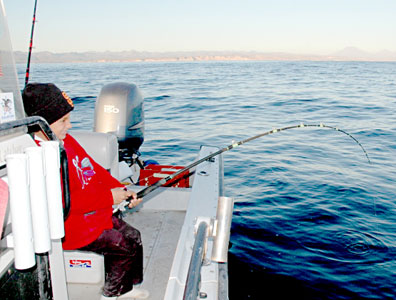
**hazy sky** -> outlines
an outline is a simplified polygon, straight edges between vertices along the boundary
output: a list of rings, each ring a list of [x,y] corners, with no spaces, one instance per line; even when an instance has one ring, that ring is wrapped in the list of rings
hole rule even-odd
[[[372,52],[383,50],[396,51],[396,0],[195,0],[139,0],[38,0],[37,13],[34,42],[35,51],[67,52],[72,51],[120,51],[127,50],[150,51],[233,50],[278,51],[313,54],[327,54],[351,46]],[[34,0],[3,0],[9,24],[14,50],[27,51],[30,37]]]

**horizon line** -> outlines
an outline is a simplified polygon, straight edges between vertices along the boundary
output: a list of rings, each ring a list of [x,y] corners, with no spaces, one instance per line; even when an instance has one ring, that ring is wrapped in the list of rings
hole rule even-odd
[[[125,50],[119,51],[104,51],[64,52],[60,53],[48,51],[39,51],[33,52],[32,63],[63,63],[104,62],[139,62],[162,61],[235,61],[289,61],[300,61],[304,60],[309,61],[367,61],[392,62],[396,61],[396,51],[383,50],[375,53],[369,52],[353,47],[347,47],[343,49],[329,54],[305,54],[277,51],[268,52],[252,50],[198,50],[176,51],[165,51],[161,52],[149,51]],[[14,51],[15,63],[20,63],[25,62],[28,51]]]

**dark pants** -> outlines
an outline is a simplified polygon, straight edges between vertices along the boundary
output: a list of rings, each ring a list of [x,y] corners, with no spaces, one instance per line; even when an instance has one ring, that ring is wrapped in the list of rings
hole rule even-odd
[[[132,290],[134,284],[138,284],[142,282],[143,278],[143,250],[140,233],[139,231],[128,224],[118,217],[112,216],[113,229],[106,230],[94,241],[88,245],[77,250],[90,251],[104,255],[105,273],[105,284],[103,290],[103,295],[110,297],[118,296]]]

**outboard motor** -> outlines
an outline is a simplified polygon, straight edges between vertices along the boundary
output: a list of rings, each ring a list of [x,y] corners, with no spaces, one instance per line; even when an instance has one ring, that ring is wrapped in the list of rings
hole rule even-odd
[[[135,162],[139,162],[138,156],[141,154],[138,151],[144,140],[144,107],[142,94],[135,84],[119,83],[106,84],[102,89],[97,99],[95,107],[94,130],[96,132],[112,133],[117,136],[119,144],[119,149],[120,161],[124,160],[131,165]]]

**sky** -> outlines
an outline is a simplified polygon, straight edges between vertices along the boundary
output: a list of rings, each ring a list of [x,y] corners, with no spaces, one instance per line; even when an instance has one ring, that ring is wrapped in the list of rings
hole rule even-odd
[[[367,52],[376,52],[384,50],[396,51],[396,0],[194,0],[63,0],[38,0],[34,38],[34,51],[69,52],[102,51],[127,51],[131,50],[159,52],[176,51],[237,51],[286,52],[300,54],[329,54],[347,47],[356,47]],[[3,0],[6,12],[14,50],[27,52],[29,44],[34,4],[34,0]]]

